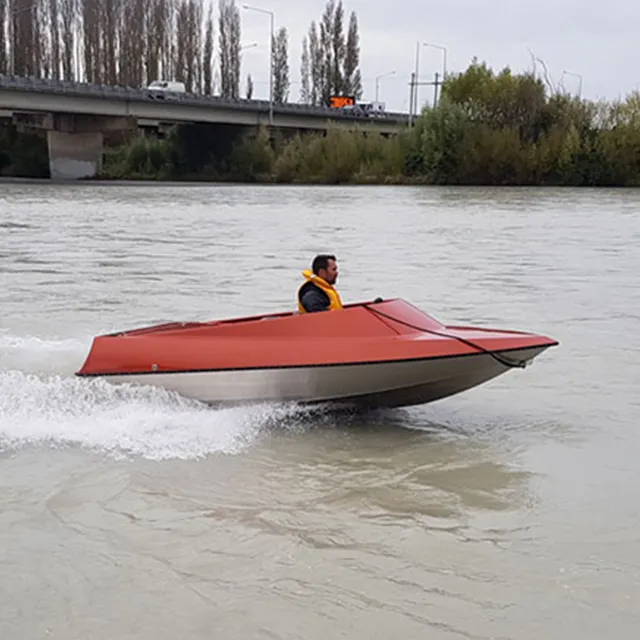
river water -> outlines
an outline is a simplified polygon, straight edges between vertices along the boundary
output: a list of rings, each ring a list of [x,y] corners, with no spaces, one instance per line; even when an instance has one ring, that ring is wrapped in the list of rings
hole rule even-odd
[[[0,634],[1,640],[234,638],[323,640],[327,638],[489,638],[521,640],[635,638],[640,624],[640,251],[640,191],[598,190],[131,185],[0,184]],[[149,388],[127,389],[73,378],[95,334],[169,320],[200,320],[292,309],[301,272],[317,251],[334,251],[340,260],[340,292],[346,301],[400,296],[446,322],[531,330],[560,340],[524,371],[515,371],[465,394],[422,407],[350,417],[283,406],[214,410]]]

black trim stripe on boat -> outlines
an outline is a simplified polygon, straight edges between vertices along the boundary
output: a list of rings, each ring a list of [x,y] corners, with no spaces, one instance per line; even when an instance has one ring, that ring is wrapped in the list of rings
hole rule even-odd
[[[262,365],[238,367],[194,369],[162,370],[149,370],[134,372],[77,373],[74,375],[82,377],[144,376],[153,375],[220,373],[242,371],[293,369],[309,369],[343,367],[363,366],[368,365],[395,364],[432,361],[464,357],[485,356],[494,354],[501,354],[524,351],[544,349],[559,345],[558,341],[554,341],[543,344],[511,348],[494,351],[481,351],[473,353],[447,354],[448,355],[385,360],[359,361],[323,363],[273,365]]]

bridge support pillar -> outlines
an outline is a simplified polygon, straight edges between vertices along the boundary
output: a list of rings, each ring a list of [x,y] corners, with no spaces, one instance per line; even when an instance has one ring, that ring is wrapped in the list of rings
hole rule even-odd
[[[50,177],[57,180],[74,180],[95,177],[101,169],[105,134],[136,130],[137,125],[134,118],[64,114],[21,112],[14,113],[13,121],[19,130],[38,129],[47,131]]]
[[[55,180],[74,180],[93,177],[98,174],[102,166],[103,142],[103,136],[102,132],[88,133],[71,133],[56,131],[47,131],[47,137],[49,157],[50,177]]]

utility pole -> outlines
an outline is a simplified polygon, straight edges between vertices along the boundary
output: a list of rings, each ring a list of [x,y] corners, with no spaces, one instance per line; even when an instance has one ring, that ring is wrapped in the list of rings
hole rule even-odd
[[[434,87],[434,105],[433,103],[434,108],[436,107],[438,100],[438,88],[440,85],[438,72],[435,72],[434,76],[435,78],[434,82],[432,83]]]
[[[434,81],[430,82],[417,82],[413,72],[411,76],[410,87],[410,101],[411,107],[409,115],[409,126],[413,126],[413,118],[414,114],[413,107],[413,100],[415,96],[417,100],[417,85],[426,86],[434,86],[434,98],[433,107],[436,108],[438,101],[438,90],[444,83],[443,79],[441,79],[439,73],[435,72],[434,77]],[[417,120],[418,115],[417,102],[415,114]]]
[[[411,126],[413,119],[413,115],[418,116],[419,103],[418,92],[419,85],[434,85],[436,94],[434,98],[434,107],[436,103],[438,86],[446,81],[447,73],[447,48],[443,46],[425,42],[421,44],[419,40],[416,44],[415,63],[415,69],[412,74],[411,85],[409,123]],[[433,83],[423,83],[419,82],[420,64],[420,51],[421,45],[427,47],[432,47],[443,51],[443,67],[442,82],[438,84],[438,74],[436,74],[436,81]]]
[[[414,89],[416,81],[415,72],[411,72],[410,87],[409,110],[409,126],[412,126],[413,122],[413,105]]]
[[[420,63],[420,43],[419,40],[416,44],[415,72],[415,84],[413,96],[414,102],[412,105],[413,112],[417,117],[418,109],[418,89],[420,73],[419,71]]]

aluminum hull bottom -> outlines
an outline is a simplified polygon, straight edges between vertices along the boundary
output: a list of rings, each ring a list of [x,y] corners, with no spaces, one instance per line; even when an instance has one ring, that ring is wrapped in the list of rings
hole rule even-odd
[[[111,383],[156,386],[211,405],[234,405],[277,402],[316,403],[338,403],[370,408],[399,407],[429,403],[461,392],[493,379],[511,369],[486,353],[479,353],[460,356],[396,362],[284,368],[168,373],[159,373],[99,376]],[[530,361],[546,349],[545,345],[495,353],[508,360],[514,362]]]

